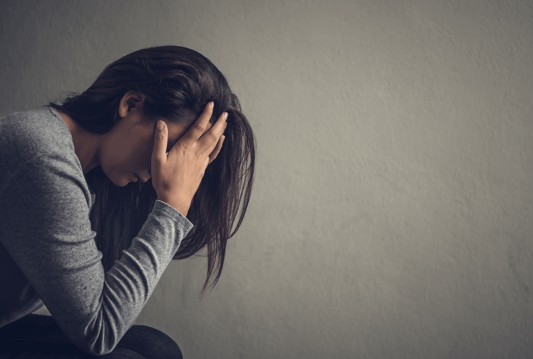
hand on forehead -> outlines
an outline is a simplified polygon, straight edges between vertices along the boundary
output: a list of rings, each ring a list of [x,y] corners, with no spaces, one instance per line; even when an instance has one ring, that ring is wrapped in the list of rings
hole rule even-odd
[[[179,139],[192,128],[196,121],[191,122],[187,127],[165,121],[167,123],[168,135],[168,147],[167,152],[172,148]],[[206,123],[206,128],[204,132],[200,137],[204,136],[210,129],[214,125],[210,122]]]

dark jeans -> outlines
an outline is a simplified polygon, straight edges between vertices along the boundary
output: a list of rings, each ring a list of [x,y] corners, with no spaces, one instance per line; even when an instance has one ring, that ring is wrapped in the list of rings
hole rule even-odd
[[[141,325],[133,325],[124,335],[112,352],[103,356],[91,356],[84,352],[69,341],[51,316],[31,314],[0,328],[0,359],[16,359],[20,358],[37,359],[86,359],[90,358],[113,359],[183,359],[182,354],[178,345],[166,334],[152,327]]]

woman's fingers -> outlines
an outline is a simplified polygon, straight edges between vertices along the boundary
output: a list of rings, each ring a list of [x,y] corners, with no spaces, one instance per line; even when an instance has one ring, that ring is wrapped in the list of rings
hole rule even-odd
[[[226,121],[228,115],[225,111],[219,118],[215,124],[197,141],[199,150],[198,149],[197,154],[202,156],[206,155],[210,155],[217,145],[227,126]]]
[[[166,157],[166,149],[168,144],[167,135],[167,130],[165,122],[160,120],[158,121],[154,137],[154,147],[152,153],[152,161],[156,161],[159,163],[163,162]]]
[[[204,133],[207,127],[210,118],[211,118],[214,105],[214,101],[210,101],[206,106],[203,111],[195,122],[193,126],[184,134],[180,140],[185,147],[189,147],[195,143]]]
[[[217,145],[213,151],[209,156],[210,160],[209,159],[209,164],[217,157],[220,151],[225,138],[225,137],[226,136],[222,135],[219,140],[217,144]]]
[[[184,149],[190,148],[194,147],[196,155],[209,157],[211,153],[219,142],[220,137],[223,133],[226,127],[226,119],[228,115],[226,112],[222,114],[214,125],[207,131],[206,130],[207,126],[212,115],[214,103],[211,101],[206,106],[194,124],[180,139],[173,147],[179,148],[178,144]]]

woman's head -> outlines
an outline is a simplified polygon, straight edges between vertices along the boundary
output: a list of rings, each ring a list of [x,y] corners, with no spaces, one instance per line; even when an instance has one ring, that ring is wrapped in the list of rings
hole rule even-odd
[[[102,135],[115,141],[105,141],[105,156],[100,156],[100,164],[85,175],[88,184],[97,194],[91,215],[91,222],[97,234],[96,239],[97,245],[104,255],[104,265],[108,270],[139,232],[157,197],[150,179],[150,161],[155,125],[158,120],[165,120],[169,129],[169,149],[187,130],[198,117],[209,101],[215,102],[210,125],[224,112],[228,113],[224,144],[217,157],[207,168],[186,216],[195,226],[182,242],[174,259],[187,258],[207,246],[208,268],[204,291],[215,266],[219,269],[213,285],[217,282],[222,270],[226,241],[236,233],[244,217],[252,190],[255,155],[255,141],[251,127],[241,110],[239,100],[229,87],[225,78],[209,60],[194,50],[178,46],[163,46],[143,49],[131,53],[108,65],[89,88],[81,94],[75,94],[64,100],[62,106],[52,102],[48,105],[67,115],[89,134]],[[141,178],[141,182],[127,182],[124,177],[128,171],[134,172]],[[234,232],[230,234],[242,199],[243,201],[240,219]],[[135,129],[133,138],[128,142],[130,129]],[[137,142],[145,144],[137,148]]]
[[[151,178],[151,161],[154,143],[156,121],[147,119],[143,112],[145,97],[142,93],[129,91],[122,97],[117,110],[120,119],[110,131],[100,135],[88,133],[67,115],[58,110],[58,112],[69,128],[84,174],[99,166],[102,172],[116,185],[121,187],[138,180],[145,182]],[[167,125],[168,130],[167,147],[167,153],[189,129],[195,121],[194,114],[190,113],[187,120],[188,125],[178,123],[161,118]],[[206,132],[211,128],[212,124],[208,122]]]

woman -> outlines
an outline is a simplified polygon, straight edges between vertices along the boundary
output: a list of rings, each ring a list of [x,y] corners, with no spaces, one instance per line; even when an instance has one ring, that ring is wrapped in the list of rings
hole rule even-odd
[[[143,49],[127,55],[107,66],[92,85],[83,94],[73,94],[60,105],[52,102],[40,109],[12,114],[0,119],[0,289],[0,358],[14,358],[25,353],[40,353],[39,358],[77,358],[103,356],[110,358],[181,358],[180,348],[169,336],[153,328],[133,324],[171,259],[186,259],[206,247],[208,259],[207,274],[201,295],[216,269],[215,287],[221,274],[227,241],[240,227],[250,198],[254,174],[255,142],[252,130],[225,78],[211,62],[196,51],[178,46],[163,46]],[[243,208],[235,231],[230,234],[244,193]],[[45,303],[52,317],[32,314]]]

